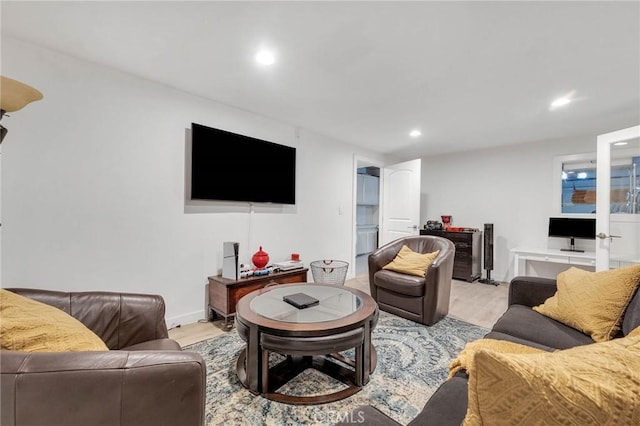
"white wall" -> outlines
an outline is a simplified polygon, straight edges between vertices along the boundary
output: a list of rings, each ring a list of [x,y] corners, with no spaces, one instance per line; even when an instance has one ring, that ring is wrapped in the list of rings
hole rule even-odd
[[[298,138],[293,125],[285,124],[3,36],[2,43],[2,74],[32,85],[42,92],[45,98],[2,120],[9,132],[2,146],[2,287],[22,286],[67,291],[102,290],[160,293],[166,300],[168,325],[195,321],[205,316],[207,276],[221,273],[223,241],[240,241],[241,259],[247,262],[261,244],[273,261],[288,259],[291,252],[298,252],[306,263],[318,259],[351,259],[353,246],[353,155],[383,160],[379,155],[302,129]],[[185,206],[185,134],[192,121],[297,147],[297,207],[282,211],[241,207],[227,213],[192,213]]]
[[[558,208],[554,209],[554,186],[561,183],[553,181],[553,158],[559,155],[596,152],[596,134],[582,138],[537,142],[484,150],[423,158],[421,208],[423,224],[428,220],[441,220],[440,215],[453,215],[453,226],[484,228],[485,223],[494,223],[494,268],[491,275],[494,280],[507,281],[513,277],[513,257],[509,251],[519,246],[534,247],[547,247],[548,218],[557,214]],[[485,277],[484,265],[480,266]]]
[[[354,155],[383,163],[396,161],[302,129],[297,138],[295,127],[3,36],[2,43],[2,74],[28,83],[43,92],[45,98],[2,120],[9,131],[1,150],[2,197],[1,286],[25,286],[66,291],[105,290],[160,293],[166,300],[168,325],[191,322],[204,317],[206,276],[221,273],[223,241],[240,241],[241,256],[247,263],[260,244],[273,260],[283,260],[298,251],[306,263],[318,259],[350,259],[354,248]],[[546,247],[547,221],[553,214],[553,156],[595,151],[595,135],[579,139],[533,143],[493,149],[423,158],[421,220],[438,219],[444,214],[453,215],[454,226],[483,227],[484,222],[495,224],[495,265],[492,277],[501,281],[511,278],[513,263],[509,250],[518,246]],[[245,204],[230,212],[200,213],[185,206],[185,132],[193,121],[297,147],[298,177],[297,206],[293,209],[256,209],[253,214]]]

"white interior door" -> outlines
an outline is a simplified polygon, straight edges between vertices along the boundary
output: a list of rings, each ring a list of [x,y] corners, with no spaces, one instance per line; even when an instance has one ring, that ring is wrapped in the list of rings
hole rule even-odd
[[[382,216],[380,238],[380,246],[399,238],[411,235],[419,235],[420,211],[421,160],[417,159],[384,167],[382,183]]]
[[[637,262],[640,255],[640,189],[640,160],[640,125],[601,135],[597,137],[596,230],[597,237],[596,244],[596,272]],[[628,179],[621,175],[622,186],[612,188],[616,181],[615,176],[621,173],[614,168],[619,169],[623,165],[629,163]]]

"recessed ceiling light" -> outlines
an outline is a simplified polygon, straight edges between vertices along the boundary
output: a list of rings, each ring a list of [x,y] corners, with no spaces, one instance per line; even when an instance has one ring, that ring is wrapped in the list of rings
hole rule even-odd
[[[549,110],[554,110],[556,109],[567,105],[575,100],[576,91],[574,90],[570,92],[553,100],[549,107]]]
[[[417,130],[413,130],[408,134],[412,137],[418,137],[422,135],[421,131],[416,129]]]
[[[616,146],[623,146],[628,144],[628,142],[617,142],[613,144]]]
[[[273,52],[266,50],[261,50],[256,54],[255,59],[258,63],[265,65],[271,65],[275,62],[275,58]]]
[[[555,99],[551,104],[551,108],[555,108],[569,104],[571,101],[572,100],[566,97],[562,97]]]

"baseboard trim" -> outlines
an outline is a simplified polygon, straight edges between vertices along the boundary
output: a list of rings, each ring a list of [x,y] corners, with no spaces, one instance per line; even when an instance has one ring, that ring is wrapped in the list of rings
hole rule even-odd
[[[164,318],[168,329],[171,329],[183,325],[197,322],[206,318],[204,310],[194,312],[190,313],[169,318]]]

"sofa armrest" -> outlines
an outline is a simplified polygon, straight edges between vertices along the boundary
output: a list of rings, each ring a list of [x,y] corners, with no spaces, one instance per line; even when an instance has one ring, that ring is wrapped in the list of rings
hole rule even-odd
[[[345,415],[343,414],[337,423],[334,423],[334,426],[353,425],[382,426],[400,426],[400,424],[373,406],[365,405],[357,407],[352,411]]]
[[[34,353],[10,351],[0,351],[0,387],[1,412],[0,423],[7,426],[56,425],[87,425],[92,424],[130,426],[145,424],[162,425],[186,425],[201,426],[204,422],[204,408],[206,384],[206,368],[202,357],[196,353],[185,351],[133,351]]]
[[[392,261],[398,253],[402,247],[403,241],[397,240],[389,243],[379,248],[368,256],[368,263],[369,271],[370,275],[374,274]]]
[[[508,306],[518,304],[530,307],[542,304],[547,299],[556,293],[556,280],[552,279],[536,277],[520,276],[512,279],[510,283],[509,289]]]
[[[402,246],[402,242],[399,240],[395,240],[379,248],[368,256],[368,269],[370,293],[373,298],[377,301],[377,289],[373,282],[375,282],[374,277],[375,273],[382,269],[386,265],[392,261],[400,250]]]
[[[105,343],[109,349],[119,349],[151,340],[167,338],[168,334],[165,319],[165,304],[163,299],[160,295],[108,292],[62,292],[38,289],[20,288],[8,288],[8,290],[37,301],[59,308],[81,322],[99,336]]]

